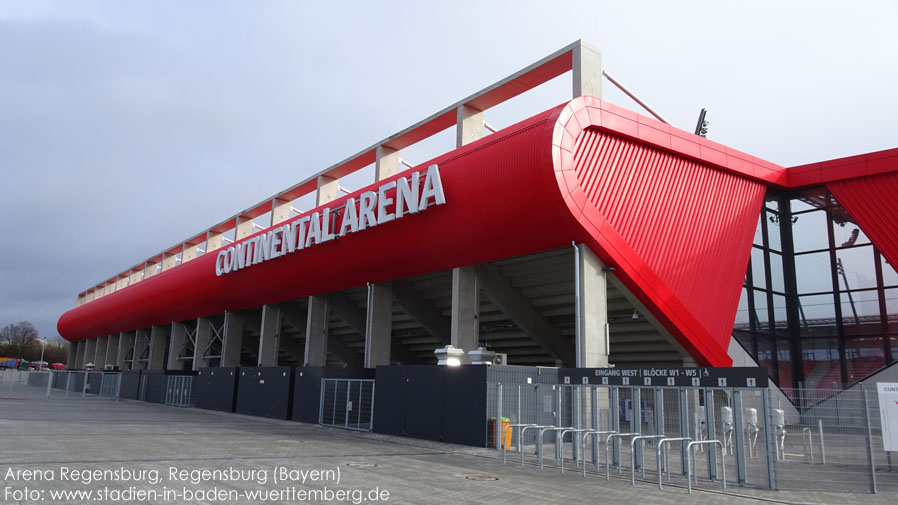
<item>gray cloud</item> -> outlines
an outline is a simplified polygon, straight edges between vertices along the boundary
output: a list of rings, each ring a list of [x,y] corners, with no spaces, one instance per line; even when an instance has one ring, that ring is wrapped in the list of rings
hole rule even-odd
[[[0,211],[6,220],[0,248],[0,325],[30,318],[45,337],[55,335],[55,322],[84,289],[407,126],[580,37],[602,47],[605,66],[681,128],[692,129],[699,107],[710,108],[711,138],[778,163],[790,165],[894,147],[892,91],[898,87],[898,45],[890,25],[898,10],[893,2],[871,2],[847,12],[846,4],[755,2],[748,7],[712,2],[702,4],[595,2],[378,2],[331,6],[296,2],[189,2],[4,2],[0,17],[0,193]],[[567,99],[570,85],[560,80],[487,113],[489,122],[503,127]],[[452,147],[451,133],[404,153],[409,160],[422,161]],[[637,106],[608,86],[605,98],[637,110]],[[346,184],[361,186],[361,176]]]

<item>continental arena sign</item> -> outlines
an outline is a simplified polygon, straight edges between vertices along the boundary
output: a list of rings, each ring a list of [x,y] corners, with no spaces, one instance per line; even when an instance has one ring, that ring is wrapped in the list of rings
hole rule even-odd
[[[422,182],[420,172],[413,172],[409,178],[402,177],[382,185],[376,191],[367,191],[361,194],[358,201],[351,197],[346,200],[343,206],[332,209],[326,207],[320,212],[316,211],[222,250],[218,253],[215,264],[216,275],[220,276],[353,233],[365,230],[425,210],[431,205],[441,205],[446,203],[438,165],[429,165]]]

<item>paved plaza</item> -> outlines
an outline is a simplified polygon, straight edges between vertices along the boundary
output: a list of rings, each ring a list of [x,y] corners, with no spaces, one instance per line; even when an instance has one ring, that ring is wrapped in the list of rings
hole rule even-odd
[[[726,495],[706,482],[690,496],[676,480],[662,491],[646,480],[631,486],[628,478],[613,478],[608,482],[594,474],[559,474],[556,468],[540,471],[536,465],[504,464],[493,450],[325,428],[320,426],[139,402],[76,397],[45,399],[36,397],[0,400],[0,477],[3,481],[0,503],[113,503],[124,500],[139,503],[404,503],[408,504],[445,503],[537,504],[542,503],[865,503],[896,503],[893,495],[776,492],[732,486]]]

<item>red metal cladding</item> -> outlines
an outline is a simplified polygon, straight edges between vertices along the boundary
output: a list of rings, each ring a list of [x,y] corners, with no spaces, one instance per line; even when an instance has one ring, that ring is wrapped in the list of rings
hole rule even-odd
[[[701,365],[730,365],[727,349],[765,183],[784,184],[785,169],[593,98],[584,96],[423,164],[439,164],[447,204],[218,277],[214,274],[215,253],[205,255],[65,313],[58,323],[60,334],[71,341],[198,317],[462,266],[567,246],[573,241],[587,243]],[[347,198],[377,187],[373,185],[327,205],[334,209]],[[394,177],[408,176],[412,168]]]
[[[847,211],[891,265],[898,265],[898,199],[898,171],[883,174],[828,183],[827,186],[838,201]]]
[[[603,102],[590,98],[569,104],[568,121],[556,124],[555,147],[559,162],[555,170],[565,184],[569,208],[589,234],[588,241],[601,260],[615,267],[615,273],[700,363],[729,366],[727,350],[759,212],[765,189],[755,170],[719,166],[673,153],[668,140],[683,133],[656,122],[650,134],[640,133],[647,120],[638,117],[629,127],[620,128],[621,116],[614,115]],[[725,166],[730,160],[718,156],[717,163]],[[770,173],[782,174],[778,167]]]

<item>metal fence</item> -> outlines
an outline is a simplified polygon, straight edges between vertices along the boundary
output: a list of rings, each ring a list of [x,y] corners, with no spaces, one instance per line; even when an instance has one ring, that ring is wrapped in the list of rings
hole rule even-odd
[[[529,462],[560,471],[592,472],[658,481],[659,466],[665,481],[686,485],[684,477],[690,465],[699,486],[722,487],[724,474],[730,484],[785,490],[898,493],[898,463],[883,447],[877,391],[857,387],[825,398],[806,398],[806,406],[797,410],[790,405],[782,405],[768,389],[615,386],[552,384],[552,373],[542,368],[538,375],[495,373],[488,383],[487,441],[498,449],[507,448],[503,458],[521,463]],[[690,458],[686,450],[687,443],[716,440],[720,442],[695,444],[695,455]],[[783,390],[787,397],[795,398],[800,391]],[[658,452],[659,440],[670,439]]]
[[[892,453],[884,451],[878,394],[874,388],[865,388],[860,384],[854,388],[825,395],[819,390],[783,390],[787,396],[801,399],[805,406],[801,409],[798,421],[784,426],[782,432],[778,432],[778,457],[775,463],[778,489],[860,492],[898,493],[898,454],[893,462]],[[781,421],[773,409],[771,423],[777,427]]]
[[[659,465],[664,474],[684,476],[689,464],[685,448],[688,442],[719,441],[722,449],[710,450],[706,443],[698,445],[692,461],[692,475],[705,485],[719,486],[725,473],[732,483],[762,487],[771,487],[766,440],[759,435],[763,432],[764,389],[657,387],[543,384],[531,379],[530,383],[508,384],[494,382],[488,383],[488,439],[515,452],[522,462],[529,458],[542,466],[548,464],[560,470],[584,471],[584,464],[593,471],[628,475],[633,468],[640,476],[658,474]],[[660,458],[656,450],[661,439],[678,439],[665,442]],[[503,441],[502,428],[507,436]]]
[[[374,397],[375,383],[374,379],[322,379],[319,415],[319,424],[334,427],[360,431],[372,431],[373,425]]]

